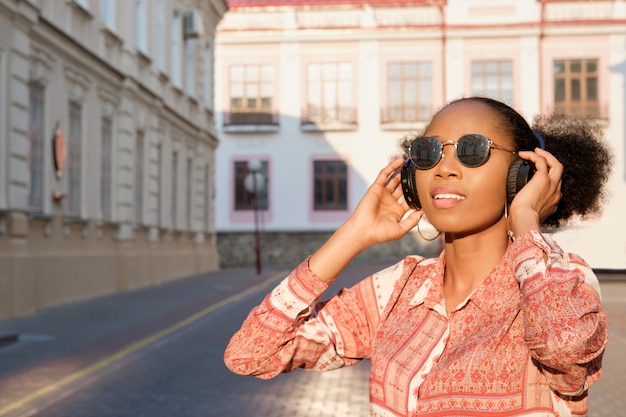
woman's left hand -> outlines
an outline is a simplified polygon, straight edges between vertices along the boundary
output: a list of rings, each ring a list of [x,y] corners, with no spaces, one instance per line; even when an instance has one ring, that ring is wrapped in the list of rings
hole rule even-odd
[[[558,203],[561,198],[561,181],[563,170],[563,166],[551,153],[538,148],[533,151],[518,152],[520,157],[530,160],[535,164],[536,172],[528,183],[517,193],[510,206],[508,224],[514,235],[518,236],[530,230],[539,230],[541,222],[556,211]]]

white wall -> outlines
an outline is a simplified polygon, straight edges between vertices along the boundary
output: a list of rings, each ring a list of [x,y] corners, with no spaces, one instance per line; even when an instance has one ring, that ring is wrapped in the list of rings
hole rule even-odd
[[[432,28],[373,29],[371,25],[372,13],[368,15],[370,25],[338,31],[326,29],[300,31],[294,28],[294,14],[307,13],[301,10],[278,11],[264,14],[256,20],[253,12],[229,11],[216,38],[216,116],[220,139],[216,167],[216,226],[218,231],[251,231],[253,226],[252,213],[233,213],[233,160],[264,157],[270,160],[270,211],[264,215],[264,231],[330,230],[336,228],[349,213],[391,155],[397,152],[397,139],[418,125],[402,130],[383,130],[380,124],[380,110],[385,94],[384,69],[387,61],[395,56],[399,60],[431,60],[433,68],[433,99],[436,107],[470,92],[469,62],[473,59],[511,59],[514,65],[515,104],[530,122],[536,113],[550,111],[552,96],[552,60],[556,58],[597,57],[602,65],[600,79],[600,101],[608,103],[609,112],[606,137],[615,151],[616,163],[610,186],[612,197],[602,218],[559,233],[563,248],[581,254],[593,267],[626,269],[626,209],[625,118],[626,36],[623,30],[624,2],[564,3],[549,5],[545,14],[561,21],[560,25],[544,26],[544,39],[540,40],[541,4],[535,1],[484,1],[450,0],[445,10],[448,27],[444,51],[440,32]],[[307,62],[353,62],[358,112],[358,127],[354,131],[310,133],[300,130],[300,112],[305,102],[305,70]],[[225,133],[222,128],[221,112],[228,111],[228,65],[267,62],[276,68],[276,99],[281,118],[279,131],[268,133]],[[349,208],[344,215],[328,221],[316,221],[311,211],[311,162],[313,157],[333,155],[347,161],[350,167]],[[417,12],[436,20],[438,13],[427,7],[417,8]],[[398,21],[416,10],[404,7],[396,9]],[[575,20],[592,15],[599,23],[579,25]],[[262,23],[264,30],[245,31],[250,22]],[[612,19],[622,19],[622,24],[606,24]],[[363,9],[355,9],[354,13],[363,14]]]

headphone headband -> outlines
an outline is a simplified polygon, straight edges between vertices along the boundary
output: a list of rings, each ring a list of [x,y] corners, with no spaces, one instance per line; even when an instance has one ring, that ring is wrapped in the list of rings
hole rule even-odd
[[[539,143],[540,146],[539,147],[543,150],[545,150],[545,141],[541,133],[534,129],[531,130]]]

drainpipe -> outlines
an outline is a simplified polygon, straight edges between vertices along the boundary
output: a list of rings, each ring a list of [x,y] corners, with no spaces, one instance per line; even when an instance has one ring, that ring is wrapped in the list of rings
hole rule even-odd
[[[544,111],[544,102],[543,98],[544,88],[544,77],[542,76],[543,58],[543,48],[544,34],[545,16],[545,12],[546,0],[541,0],[540,5],[541,8],[540,13],[539,31],[538,60],[538,64],[539,90],[540,94],[539,101],[539,114],[542,114]]]
[[[444,6],[447,0],[440,0],[437,5],[441,16],[441,22],[440,26],[441,36],[441,46],[442,54],[441,61],[443,73],[442,92],[444,105],[447,101],[447,79],[446,56],[446,26],[445,13]]]

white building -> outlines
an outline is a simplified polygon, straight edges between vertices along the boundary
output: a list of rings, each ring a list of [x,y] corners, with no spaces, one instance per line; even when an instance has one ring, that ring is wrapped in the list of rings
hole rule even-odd
[[[82,298],[135,288],[218,268],[213,205],[214,158],[217,141],[213,113],[213,59],[215,27],[227,9],[226,0],[0,0],[0,318],[31,313],[39,308]]]
[[[512,0],[437,0],[433,1],[349,0],[233,0],[216,33],[216,120],[220,142],[217,152],[216,224],[222,262],[234,264],[253,257],[250,233],[254,228],[254,200],[243,184],[248,159],[261,160],[267,180],[266,192],[259,199],[265,263],[294,263],[313,251],[329,233],[347,218],[378,172],[397,151],[397,140],[408,132],[423,127],[434,111],[453,99],[472,94],[488,95],[508,102],[530,120],[537,114],[554,111],[577,112],[601,119],[606,126],[606,137],[615,151],[616,164],[610,184],[612,197],[601,219],[560,232],[559,240],[566,249],[581,254],[595,268],[626,269],[626,180],[625,149],[626,5],[623,0],[588,1]],[[389,253],[372,252],[369,256],[404,255],[411,244],[402,244]]]

